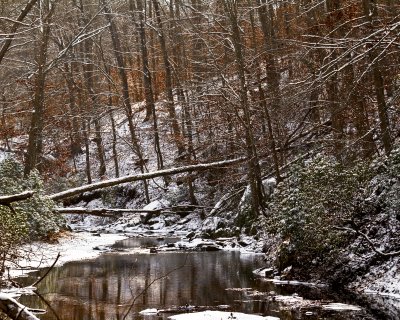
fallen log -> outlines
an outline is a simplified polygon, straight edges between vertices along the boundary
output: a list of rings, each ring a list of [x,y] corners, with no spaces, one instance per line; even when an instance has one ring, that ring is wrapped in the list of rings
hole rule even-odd
[[[122,215],[124,213],[161,213],[162,209],[155,210],[135,209],[125,209],[101,208],[91,209],[79,207],[73,207],[71,208],[56,208],[53,210],[57,213],[64,214],[81,214],[98,216],[105,217],[113,217]]]
[[[14,320],[41,320],[35,316],[28,308],[20,303],[10,296],[6,294],[2,293],[0,293],[0,311],[1,311],[9,317]]]
[[[10,206],[11,203],[19,201],[25,200],[32,197],[34,193],[33,191],[24,191],[24,192],[17,194],[2,196],[0,196],[0,205],[9,206]]]
[[[160,170],[152,172],[125,176],[123,177],[102,181],[79,187],[70,189],[47,196],[53,200],[57,201],[63,199],[79,194],[86,192],[113,186],[124,183],[137,181],[142,180],[146,180],[158,177],[167,176],[181,173],[186,172],[207,170],[211,168],[225,166],[246,161],[247,158],[238,158],[234,159],[215,162],[191,165],[175,168]]]

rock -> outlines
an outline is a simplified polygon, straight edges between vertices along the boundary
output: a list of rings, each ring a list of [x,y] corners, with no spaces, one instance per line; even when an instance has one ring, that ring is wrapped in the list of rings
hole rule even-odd
[[[150,253],[157,253],[157,248],[153,248],[155,247],[151,248],[150,249]]]
[[[110,249],[108,247],[99,245],[100,246],[97,246],[93,247],[93,250],[100,251],[105,251]]]
[[[286,268],[281,272],[281,279],[284,280],[290,280],[292,277],[292,266],[290,266]]]
[[[196,236],[196,232],[192,231],[190,232],[186,235],[186,238],[190,239],[189,240],[189,241],[195,237]]]
[[[208,252],[213,251],[217,251],[221,250],[221,248],[215,244],[211,244],[212,243],[208,244],[201,244],[197,246],[197,250],[198,249],[201,251],[206,251]]]
[[[272,277],[274,274],[274,269],[272,268],[266,268],[262,270],[263,273],[265,277]]]

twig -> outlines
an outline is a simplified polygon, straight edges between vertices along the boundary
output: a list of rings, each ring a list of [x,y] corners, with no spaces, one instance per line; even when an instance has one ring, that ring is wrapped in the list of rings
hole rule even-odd
[[[40,300],[44,302],[47,306],[53,313],[57,320],[61,320],[57,313],[48,301],[36,290],[34,290],[35,295],[37,295],[40,299]]]
[[[60,252],[59,252],[56,258],[53,263],[41,278],[34,282],[31,286],[34,287],[38,285],[49,273],[53,268],[57,262],[61,255]]]

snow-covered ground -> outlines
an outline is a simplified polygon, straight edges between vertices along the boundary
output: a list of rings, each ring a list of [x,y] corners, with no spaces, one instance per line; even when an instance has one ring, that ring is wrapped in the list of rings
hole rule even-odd
[[[95,249],[104,246],[109,246],[113,244],[117,241],[125,239],[126,236],[118,234],[96,234],[85,232],[83,233],[66,233],[59,239],[57,243],[50,244],[52,243],[35,242],[22,248],[27,254],[25,259],[18,261],[18,266],[10,265],[10,276],[13,277],[22,276],[37,269],[51,266],[59,254],[61,255],[57,261],[56,266],[60,266],[67,262],[94,258],[100,255],[104,251]]]

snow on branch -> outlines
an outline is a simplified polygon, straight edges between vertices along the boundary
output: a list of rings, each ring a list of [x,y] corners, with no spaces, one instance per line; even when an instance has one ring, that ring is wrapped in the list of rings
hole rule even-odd
[[[221,161],[209,163],[205,163],[185,166],[181,167],[161,170],[139,174],[131,175],[126,176],[98,182],[71,189],[66,190],[55,194],[49,195],[49,198],[53,200],[59,200],[63,199],[86,192],[113,186],[124,183],[150,179],[158,177],[167,176],[181,173],[186,172],[197,171],[201,171],[216,167],[226,166],[245,161],[248,158],[238,158],[234,159]]]
[[[8,316],[12,319],[27,320],[39,320],[28,308],[17,301],[9,295],[8,295],[4,293],[0,293],[0,311],[7,315]]]
[[[34,193],[33,191],[24,191],[24,192],[17,194],[12,195],[0,196],[0,205],[9,206],[11,203],[19,201],[25,200],[32,197]]]
[[[14,33],[17,31],[18,27],[29,12],[33,7],[36,4],[37,0],[30,0],[26,5],[25,7],[20,13],[16,21],[15,21],[13,26],[11,27],[9,36],[7,36],[2,47],[0,51],[0,63],[1,63],[3,59],[11,44],[14,37]]]

